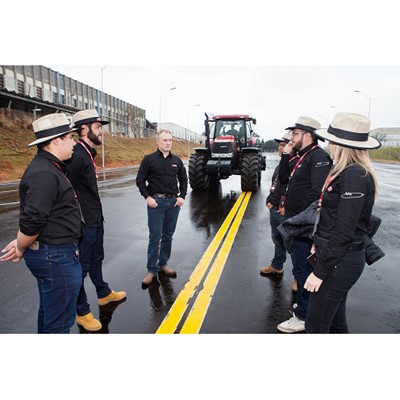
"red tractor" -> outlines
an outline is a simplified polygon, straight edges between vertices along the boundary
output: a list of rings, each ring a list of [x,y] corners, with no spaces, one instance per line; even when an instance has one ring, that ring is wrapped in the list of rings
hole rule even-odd
[[[265,169],[266,165],[265,156],[262,156],[261,146],[258,143],[258,135],[253,132],[251,123],[256,124],[256,120],[248,115],[220,115],[209,118],[206,113],[205,125],[206,143],[206,148],[195,148],[195,154],[192,154],[189,161],[189,180],[191,188],[194,190],[204,191],[216,185],[221,179],[225,179],[232,175],[241,175],[241,187],[243,191],[256,191],[259,187],[261,179],[261,171]]]

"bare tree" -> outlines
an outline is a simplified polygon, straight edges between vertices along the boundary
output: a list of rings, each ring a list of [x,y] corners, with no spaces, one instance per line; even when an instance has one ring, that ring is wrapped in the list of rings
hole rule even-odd
[[[128,113],[128,122],[129,128],[132,133],[128,135],[136,138],[141,136],[142,138],[145,125],[145,111],[137,107],[132,106],[134,107],[129,108]]]

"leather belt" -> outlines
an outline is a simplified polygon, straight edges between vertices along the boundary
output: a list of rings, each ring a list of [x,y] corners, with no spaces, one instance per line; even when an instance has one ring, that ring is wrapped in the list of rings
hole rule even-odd
[[[156,193],[151,196],[154,198],[170,198],[174,196],[175,195],[167,194]]]

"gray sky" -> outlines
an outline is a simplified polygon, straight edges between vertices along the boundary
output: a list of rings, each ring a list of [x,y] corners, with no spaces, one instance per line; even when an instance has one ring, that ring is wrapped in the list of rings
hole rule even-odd
[[[103,87],[105,92],[146,110],[147,118],[151,121],[158,122],[160,99],[163,95],[161,102],[162,122],[172,122],[187,127],[189,118],[189,128],[202,133],[204,126],[204,112],[218,114],[248,113],[257,119],[256,132],[266,139],[277,137],[301,115],[310,116],[320,121],[322,126],[326,126],[337,111],[348,111],[368,115],[370,98],[370,113],[372,128],[400,126],[400,66],[222,66],[170,66],[108,65],[103,71]],[[46,65],[53,69],[101,90],[101,69],[105,65],[87,66]],[[168,92],[173,86],[177,89]],[[365,94],[353,92],[358,90]]]

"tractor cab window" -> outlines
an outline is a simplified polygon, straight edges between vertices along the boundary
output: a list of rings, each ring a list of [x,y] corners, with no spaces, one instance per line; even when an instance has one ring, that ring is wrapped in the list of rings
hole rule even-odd
[[[233,135],[236,139],[238,141],[245,138],[245,128],[244,121],[240,120],[231,121],[227,120],[219,120],[215,122],[215,127],[214,138],[220,136]]]

